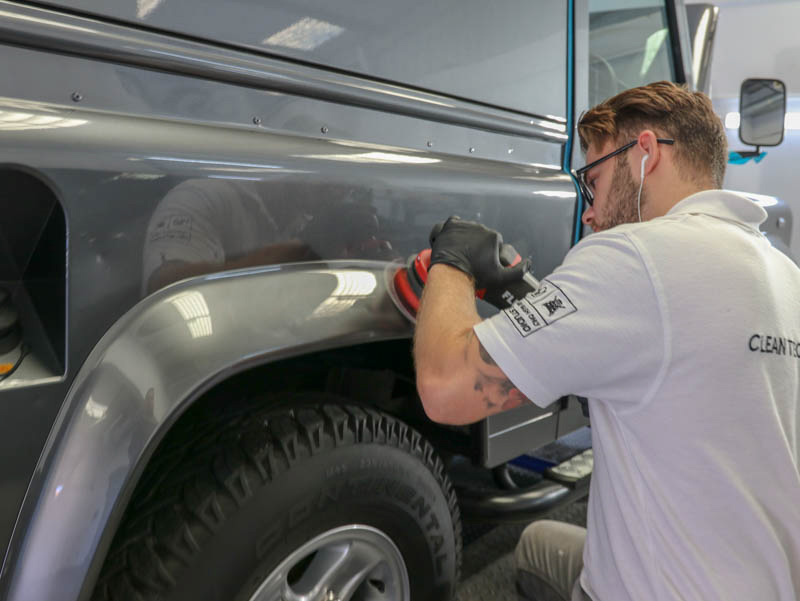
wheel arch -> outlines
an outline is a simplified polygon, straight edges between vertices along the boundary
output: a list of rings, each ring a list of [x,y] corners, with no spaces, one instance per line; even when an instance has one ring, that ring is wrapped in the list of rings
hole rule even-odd
[[[87,599],[128,500],[156,447],[185,410],[217,385],[238,375],[278,361],[373,342],[409,339],[413,328],[392,303],[389,281],[398,265],[373,261],[333,261],[268,267],[206,276],[174,284],[141,301],[114,325],[91,352],[72,385],[40,459],[21,511],[6,560],[8,601],[26,598]]]

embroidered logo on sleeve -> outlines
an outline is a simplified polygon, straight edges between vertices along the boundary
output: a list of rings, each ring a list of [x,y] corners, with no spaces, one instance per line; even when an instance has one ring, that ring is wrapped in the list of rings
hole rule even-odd
[[[554,290],[553,285],[546,280],[542,280],[540,283],[539,288],[534,291],[529,293],[526,296],[526,298],[537,299],[548,295]]]
[[[187,241],[190,241],[192,236],[192,219],[190,216],[181,214],[170,214],[161,218],[151,229],[149,233],[149,242],[155,242],[163,239]]]
[[[539,289],[526,295],[522,300],[515,301],[512,306],[503,311],[515,327],[521,336],[525,337],[542,328],[576,311],[576,307],[562,290],[547,280],[543,280]]]

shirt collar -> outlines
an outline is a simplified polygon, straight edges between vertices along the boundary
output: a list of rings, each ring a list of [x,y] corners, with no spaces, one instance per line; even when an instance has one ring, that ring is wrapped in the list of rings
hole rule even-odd
[[[691,214],[703,214],[728,220],[735,221],[756,229],[765,221],[768,215],[765,209],[744,195],[724,190],[707,190],[690,195],[679,202],[668,211],[666,215]]]

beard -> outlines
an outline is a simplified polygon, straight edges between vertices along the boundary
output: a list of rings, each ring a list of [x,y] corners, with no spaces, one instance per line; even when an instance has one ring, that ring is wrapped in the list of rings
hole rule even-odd
[[[604,218],[600,219],[595,218],[593,223],[595,231],[602,231],[626,223],[635,223],[639,221],[639,216],[637,206],[637,199],[639,188],[639,183],[635,182],[631,174],[627,157],[619,157],[615,165]],[[646,203],[646,191],[642,190],[641,202],[643,208]]]

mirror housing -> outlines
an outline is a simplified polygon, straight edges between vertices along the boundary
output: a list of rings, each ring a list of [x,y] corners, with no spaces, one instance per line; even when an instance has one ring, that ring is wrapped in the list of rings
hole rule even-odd
[[[786,111],[786,87],[782,81],[774,79],[747,79],[742,82],[740,90],[740,115],[739,138],[743,143],[757,147],[766,146],[777,146],[783,141],[784,133],[784,123]]]

